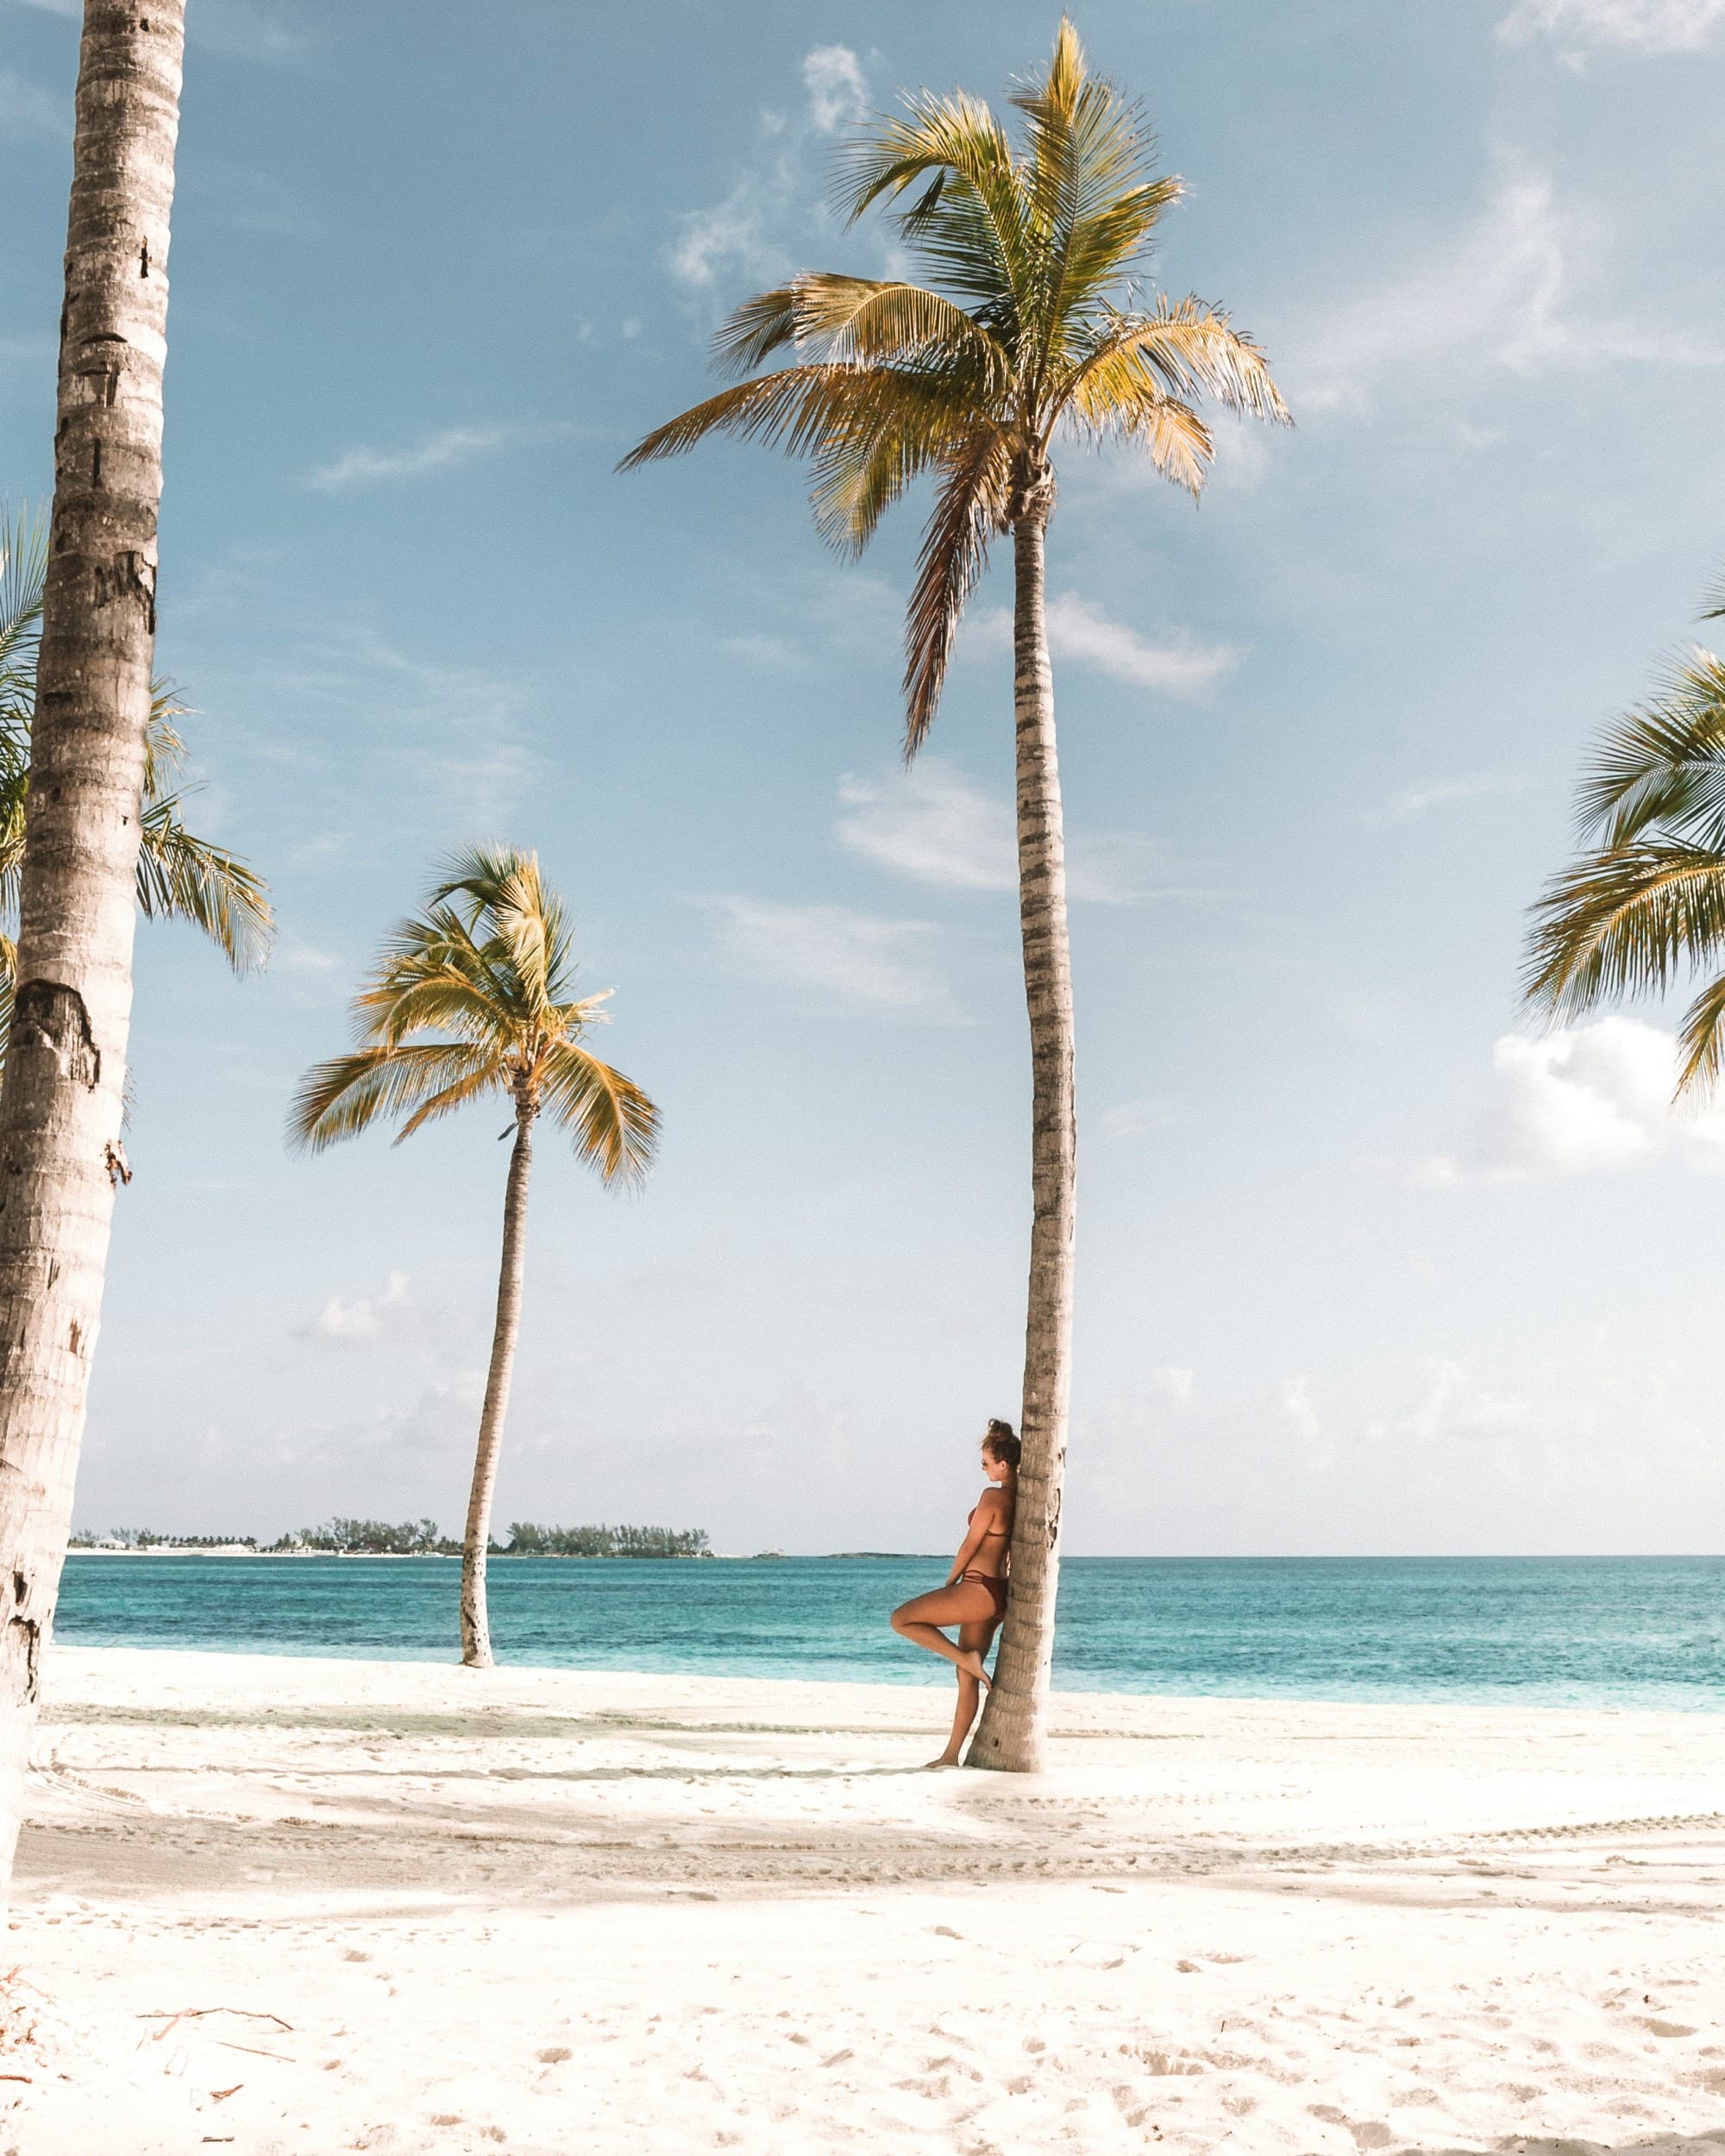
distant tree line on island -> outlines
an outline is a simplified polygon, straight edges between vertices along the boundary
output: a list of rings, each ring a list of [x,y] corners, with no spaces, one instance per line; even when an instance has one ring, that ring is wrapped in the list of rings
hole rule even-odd
[[[75,1549],[171,1550],[237,1549],[284,1555],[303,1552],[356,1556],[461,1556],[462,1542],[442,1535],[438,1523],[430,1518],[398,1523],[337,1516],[320,1525],[283,1535],[274,1543],[261,1545],[253,1536],[163,1535],[147,1529],[113,1529],[103,1536],[85,1530],[73,1534],[69,1546]],[[712,1555],[706,1530],[625,1526],[547,1526],[527,1521],[510,1525],[508,1543],[490,1542],[488,1554],[495,1556],[653,1559],[692,1558]]]

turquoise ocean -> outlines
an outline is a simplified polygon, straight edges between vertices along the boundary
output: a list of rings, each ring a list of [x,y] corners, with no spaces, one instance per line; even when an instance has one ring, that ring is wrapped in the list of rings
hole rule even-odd
[[[1320,1699],[1464,1700],[1710,1710],[1725,1707],[1725,1557],[1067,1559],[1062,1570],[1054,1683],[1064,1689]],[[490,1609],[498,1659],[528,1666],[944,1684],[948,1672],[889,1633],[885,1619],[894,1604],[942,1581],[940,1559],[795,1558],[747,1561],[494,1560],[490,1569]],[[457,1564],[440,1559],[116,1557],[73,1555],[67,1559],[56,1627],[60,1639],[87,1645],[454,1661]]]

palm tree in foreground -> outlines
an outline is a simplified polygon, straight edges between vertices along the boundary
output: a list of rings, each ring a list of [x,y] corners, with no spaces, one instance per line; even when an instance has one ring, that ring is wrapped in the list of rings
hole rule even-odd
[[[0,1884],[9,1879],[43,1656],[51,1635],[101,1312],[122,1120],[132,987],[135,871],[154,658],[171,216],[183,52],[184,0],[160,0],[146,9],[85,2],[78,62],[58,365],[52,535],[39,659],[40,702],[31,748],[32,805],[19,877],[16,987],[0,1103],[0,1577],[9,1583],[0,1650]]]
[[[520,1318],[527,1203],[534,1125],[543,1112],[571,1134],[577,1155],[610,1183],[639,1181],[654,1156],[659,1112],[638,1087],[580,1044],[609,995],[574,996],[570,930],[561,900],[542,883],[536,856],[500,848],[473,849],[451,860],[417,915],[400,924],[384,946],[370,980],[354,999],[356,1050],[314,1066],[301,1082],[289,1116],[290,1143],[318,1151],[384,1118],[402,1117],[396,1143],[472,1100],[505,1095],[513,1105],[514,1136],[505,1199],[503,1244],[494,1330],[464,1538],[460,1616],[462,1661],[470,1668],[492,1666],[485,1579],[492,1497]]]
[[[220,949],[236,974],[244,974],[265,959],[273,939],[273,918],[267,884],[239,856],[188,830],[182,812],[189,789],[178,784],[185,764],[185,746],[174,722],[188,714],[171,682],[155,681],[145,733],[142,802],[135,885],[139,911],[147,918],[176,918],[196,925]],[[35,715],[40,626],[47,563],[45,524],[22,510],[0,524],[0,1060],[9,1028],[17,950],[10,931],[16,919],[28,792],[30,745]]]
[[[1552,881],[1533,911],[1524,990],[1528,1004],[1554,1018],[1575,1017],[1604,1002],[1665,990],[1685,970],[1710,975],[1692,999],[1679,1034],[1678,1094],[1711,1087],[1725,1062],[1725,661],[1697,646],[1680,661],[1654,698],[1618,720],[1596,748],[1578,790],[1580,836],[1596,842]],[[1725,588],[1709,603],[1708,617],[1725,616]]]
[[[1073,26],[1063,21],[1046,73],[1012,99],[1023,124],[1018,147],[991,109],[969,96],[919,93],[851,147],[841,172],[837,204],[851,222],[876,204],[894,204],[898,236],[931,284],[811,272],[742,304],[716,335],[716,360],[747,379],[656,429],[624,459],[625,467],[686,451],[714,434],[760,442],[811,461],[817,526],[841,551],[861,553],[887,509],[922,475],[936,487],[906,615],[906,757],[915,756],[933,722],[959,621],[994,538],[1010,535],[1015,560],[1014,688],[1020,909],[1033,1075],[1032,1219],[1022,1409],[1023,1447],[1008,1607],[993,1689],[969,1758],[974,1764],[1028,1771],[1040,1764],[1051,1646],[1069,1395],[1076,1206],[1073,1038],[1061,799],[1044,606],[1044,537],[1055,500],[1056,439],[1126,445],[1195,496],[1213,456],[1212,437],[1195,406],[1205,393],[1260,419],[1288,417],[1260,350],[1220,312],[1192,298],[1144,303],[1137,281],[1161,216],[1182,193],[1180,181],[1154,171],[1153,143],[1138,113],[1109,83],[1090,75]],[[752,371],[785,350],[798,362],[762,374]]]

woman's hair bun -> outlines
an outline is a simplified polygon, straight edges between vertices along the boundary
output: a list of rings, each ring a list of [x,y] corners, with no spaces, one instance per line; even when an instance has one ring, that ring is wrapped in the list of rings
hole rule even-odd
[[[1019,1467],[1021,1455],[1021,1442],[1010,1424],[998,1418],[990,1418],[983,1442],[997,1460],[1015,1470]]]

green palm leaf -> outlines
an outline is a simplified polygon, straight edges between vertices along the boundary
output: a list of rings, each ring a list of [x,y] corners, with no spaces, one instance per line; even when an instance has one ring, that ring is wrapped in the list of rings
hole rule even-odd
[[[196,926],[220,949],[235,972],[242,974],[265,962],[273,939],[273,915],[267,885],[238,856],[187,830],[180,814],[181,794],[169,794],[148,801],[141,820],[141,844],[136,872],[137,903],[146,918],[177,918]]]
[[[841,154],[834,201],[848,222],[878,206],[889,211],[920,277],[873,279],[833,272],[804,273],[737,307],[714,340],[715,363],[747,378],[653,430],[623,460],[622,469],[687,451],[712,435],[757,442],[808,461],[817,526],[832,544],[854,554],[867,547],[886,511],[920,479],[935,488],[906,625],[906,751],[914,755],[934,719],[962,611],[985,565],[989,539],[1008,530],[1019,504],[1046,500],[1051,447],[1060,430],[1140,450],[1159,473],[1195,493],[1202,486],[1214,446],[1196,407],[1207,397],[1252,417],[1285,424],[1289,417],[1260,348],[1220,311],[1194,298],[1139,304],[1138,283],[1159,219],[1181,196],[1180,182],[1155,170],[1155,145],[1138,110],[1088,69],[1075,31],[1065,22],[1044,75],[1013,98],[1025,138],[1020,149],[988,105],[965,94],[916,93]],[[789,351],[798,363],[759,374],[750,371]]]
[[[314,1152],[363,1131],[379,1120],[398,1120],[397,1141],[485,1096],[511,1099],[518,1119],[546,1115],[570,1133],[576,1153],[607,1181],[637,1181],[650,1163],[658,1135],[658,1111],[640,1088],[580,1044],[586,1030],[605,1021],[607,993],[575,993],[571,930],[563,900],[544,884],[536,855],[491,845],[472,849],[444,863],[420,912],[392,929],[352,1005],[355,1049],[313,1066],[300,1082],[287,1118],[290,1145]]]
[[[145,918],[181,919],[201,930],[241,975],[265,962],[273,938],[273,917],[267,884],[238,855],[189,830],[182,807],[191,789],[175,787],[186,761],[185,745],[175,723],[187,712],[171,681],[155,682],[146,732],[143,797],[136,878],[137,903]],[[23,511],[0,514],[0,921],[16,921],[27,813],[30,736],[34,716],[41,617],[46,581],[47,528],[45,517]],[[8,1034],[16,950],[10,937],[0,933],[0,984],[6,1003],[0,1013],[0,1050]]]
[[[1556,1017],[1574,1017],[1607,1000],[1666,991],[1680,975],[1718,967],[1725,958],[1725,664],[1698,648],[1676,666],[1658,695],[1622,718],[1598,745],[1578,788],[1578,818],[1583,835],[1601,842],[1552,881],[1532,911],[1523,988],[1528,1004]],[[1725,973],[1701,986],[1681,1031],[1678,1091],[1712,1084],[1719,1074]]]
[[[1657,697],[1627,714],[1599,744],[1578,787],[1578,819],[1584,835],[1597,835],[1609,848],[1628,845],[1656,830],[1719,850],[1725,848],[1725,666],[1713,654],[1697,648],[1676,667]]]

